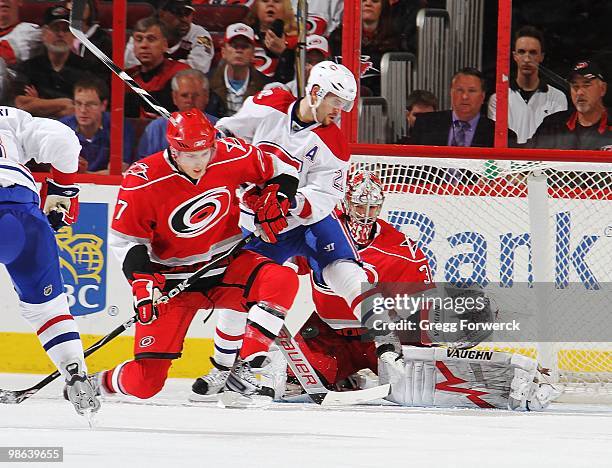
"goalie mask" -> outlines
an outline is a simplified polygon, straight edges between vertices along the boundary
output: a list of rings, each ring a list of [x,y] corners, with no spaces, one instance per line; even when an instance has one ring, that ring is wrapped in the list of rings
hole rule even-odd
[[[354,241],[359,245],[367,244],[370,239],[373,227],[381,211],[384,200],[384,195],[382,183],[375,173],[370,171],[357,171],[349,179],[347,186],[347,190],[344,201],[344,209],[348,219],[348,227]]]

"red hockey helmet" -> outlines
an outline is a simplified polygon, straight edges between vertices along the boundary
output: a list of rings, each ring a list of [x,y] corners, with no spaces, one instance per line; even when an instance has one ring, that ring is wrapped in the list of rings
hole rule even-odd
[[[191,152],[204,150],[212,147],[215,143],[216,131],[214,127],[201,110],[194,108],[190,110],[181,112],[175,112],[171,115],[174,120],[174,123],[171,119],[168,123],[166,135],[170,147],[181,152]]]

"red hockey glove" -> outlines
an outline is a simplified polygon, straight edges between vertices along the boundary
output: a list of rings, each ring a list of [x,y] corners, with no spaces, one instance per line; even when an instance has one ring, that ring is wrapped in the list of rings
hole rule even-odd
[[[46,179],[46,181],[41,192],[41,206],[43,211],[47,216],[51,227],[56,231],[65,226],[75,223],[78,217],[79,208],[78,195],[80,190],[78,186],[72,184],[66,185],[61,185],[50,179]]]
[[[281,193],[278,192],[279,184],[272,184],[265,187],[262,191],[258,199],[254,201],[255,221],[259,226],[261,230],[261,237],[265,242],[274,243],[277,241],[276,235],[289,225],[286,218],[290,205],[289,199]]]
[[[134,309],[138,316],[138,320],[141,324],[146,325],[154,321],[158,316],[157,306],[155,304],[156,300],[162,295],[161,291],[165,285],[165,279],[163,275],[158,274],[134,273],[131,283],[134,300]]]

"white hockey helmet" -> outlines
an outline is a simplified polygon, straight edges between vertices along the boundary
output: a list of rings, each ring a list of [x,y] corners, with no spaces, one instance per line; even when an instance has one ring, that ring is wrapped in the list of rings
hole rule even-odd
[[[352,109],[357,93],[357,84],[354,76],[346,66],[330,61],[322,61],[314,66],[311,70],[306,87],[306,92],[308,96],[315,85],[319,86],[316,96],[318,98],[316,102],[311,102],[311,107],[315,110],[328,93],[332,93],[343,101],[342,110],[348,112]]]

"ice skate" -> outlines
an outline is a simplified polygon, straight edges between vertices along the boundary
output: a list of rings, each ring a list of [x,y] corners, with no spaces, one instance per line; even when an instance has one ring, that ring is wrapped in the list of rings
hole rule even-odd
[[[216,400],[219,393],[223,391],[226,382],[230,373],[229,369],[224,370],[216,367],[213,367],[209,373],[196,379],[192,386],[192,392],[189,397],[189,401],[207,401]]]
[[[219,403],[221,407],[239,408],[260,407],[269,405],[272,401],[274,392],[270,387],[262,387],[252,369],[252,364],[259,364],[255,362],[260,360],[263,365],[263,359],[259,357],[250,362],[238,359],[230,371],[223,390],[219,398]],[[262,365],[255,365],[258,369]]]
[[[82,369],[82,363],[77,359],[61,363],[61,368],[65,370],[66,379],[65,394],[66,399],[70,401],[74,406],[78,414],[86,416],[96,412],[100,409],[99,392],[95,386]]]

